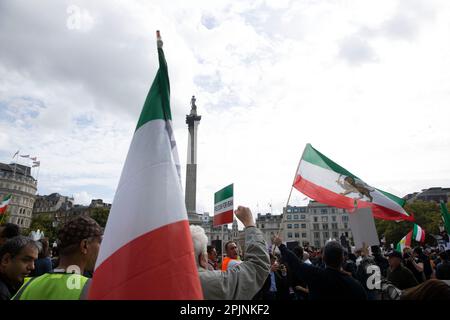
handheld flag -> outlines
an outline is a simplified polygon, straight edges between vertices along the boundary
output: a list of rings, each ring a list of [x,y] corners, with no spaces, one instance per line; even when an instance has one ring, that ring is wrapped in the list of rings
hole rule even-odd
[[[406,201],[391,194],[372,187],[316,150],[309,144],[307,144],[299,165],[294,183],[295,188],[312,199],[325,204],[352,211],[356,208],[371,208],[375,218],[389,220],[399,220],[414,221],[414,217],[406,212],[403,207],[406,203]]]
[[[403,249],[406,247],[411,247],[411,243],[413,239],[418,242],[423,243],[425,239],[425,232],[419,225],[415,224],[414,223],[413,229],[404,237],[400,240],[396,247],[396,250],[402,253],[403,253]]]
[[[233,221],[233,191],[234,185],[232,184],[218,191],[214,195],[214,211],[213,226],[217,226],[225,224],[232,223]]]
[[[182,300],[202,299],[203,295],[198,275],[189,225],[179,174],[179,164],[171,122],[170,93],[168,73],[160,36],[157,31],[157,38],[159,62],[159,69],[145,101],[125,162],[106,226],[89,294],[89,299],[128,299],[145,300],[149,299],[166,300]]]
[[[11,194],[9,194],[5,196],[0,204],[0,215],[1,215],[5,214],[6,211],[9,203],[11,199]]]

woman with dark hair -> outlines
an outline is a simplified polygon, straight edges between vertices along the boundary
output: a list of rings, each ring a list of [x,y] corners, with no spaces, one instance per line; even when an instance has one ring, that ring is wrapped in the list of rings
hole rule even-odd
[[[38,258],[35,262],[35,269],[31,272],[30,276],[33,277],[37,277],[42,275],[46,273],[51,273],[53,270],[52,261],[50,257],[49,243],[47,238],[43,238],[38,241],[41,245],[41,247],[39,253]]]
[[[442,280],[432,279],[426,281],[419,285],[409,289],[404,290],[399,300],[450,300],[450,286]]]

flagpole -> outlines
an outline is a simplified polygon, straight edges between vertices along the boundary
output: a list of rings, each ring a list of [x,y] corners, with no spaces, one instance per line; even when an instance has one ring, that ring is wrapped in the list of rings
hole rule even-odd
[[[224,235],[223,226],[224,226],[222,223],[221,230],[221,234],[222,232],[221,239],[222,237],[221,242],[221,252],[222,258],[221,265],[223,265],[224,255]]]
[[[293,181],[291,187],[290,191],[286,204],[285,209],[286,207],[286,214],[283,213],[280,225],[280,227],[277,233],[277,237],[279,237],[281,232],[283,228],[283,224],[285,220],[285,217],[287,213],[287,207],[288,207],[292,192],[297,175],[299,167],[305,151],[306,147],[305,147],[303,151],[302,155],[298,163],[298,165],[295,172]],[[276,246],[273,247],[273,252],[271,253],[274,253]]]
[[[14,168],[13,179],[15,180],[16,171],[17,163],[20,151],[20,149],[13,158],[14,161],[14,158],[17,158],[14,163]]]

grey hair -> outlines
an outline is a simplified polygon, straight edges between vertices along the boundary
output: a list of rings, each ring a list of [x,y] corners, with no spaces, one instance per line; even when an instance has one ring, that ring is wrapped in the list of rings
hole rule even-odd
[[[205,257],[207,254],[207,249],[208,239],[205,233],[205,231],[202,227],[194,225],[190,225],[190,229],[194,248],[196,262],[198,266],[199,264],[198,258],[202,253]]]
[[[25,236],[20,235],[7,240],[0,248],[0,260],[2,259],[5,254],[9,253],[11,256],[13,258],[19,254],[20,254],[21,250],[26,247],[30,245],[37,249],[39,252],[39,248],[35,241],[30,238]]]

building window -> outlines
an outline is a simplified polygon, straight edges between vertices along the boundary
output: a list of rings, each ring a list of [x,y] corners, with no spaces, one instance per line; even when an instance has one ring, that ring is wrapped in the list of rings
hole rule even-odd
[[[328,224],[322,224],[323,230],[328,230]]]
[[[320,242],[319,241],[315,241],[314,244],[316,248],[319,248],[320,246]]]
[[[321,209],[321,214],[327,214],[327,209]]]
[[[301,224],[301,228],[306,229],[306,224]]]
[[[342,221],[344,222],[348,222],[348,216],[342,216]]]
[[[336,222],[336,216],[332,216],[332,221],[335,222]]]
[[[302,238],[307,238],[307,233],[302,233]]]
[[[265,226],[264,224],[261,224],[261,225],[262,230]]]
[[[298,220],[298,215],[294,215],[294,220]]]
[[[292,218],[292,216],[291,215],[287,215],[287,220],[291,220]]]
[[[301,209],[300,207],[300,212],[304,213],[305,211],[306,213],[306,208],[302,207]]]
[[[314,222],[318,222],[318,217],[314,217]]]
[[[289,208],[288,210],[287,208],[287,212],[290,213],[293,211]]]
[[[313,230],[319,230],[319,224],[313,224]]]
[[[301,219],[303,220],[307,218],[306,217],[305,215],[301,215]]]
[[[317,213],[316,209],[313,209],[313,213],[316,214]]]
[[[325,216],[320,217],[322,218],[322,220],[321,218],[322,222],[328,222],[328,218],[329,217]]]
[[[347,229],[348,229],[348,224],[346,223],[344,223],[344,228]]]
[[[288,238],[292,238],[292,232],[288,232]]]
[[[290,229],[292,229],[292,224],[287,224],[287,228]]]
[[[294,224],[294,228],[297,229],[299,228],[299,224]]]
[[[331,211],[333,214],[336,213],[336,209],[332,208]]]
[[[324,239],[329,239],[329,232],[324,232],[323,235],[324,235]]]
[[[300,238],[300,234],[299,233],[295,233],[295,238]]]
[[[338,232],[332,232],[333,238],[338,239],[339,235],[338,237]]]
[[[338,229],[338,224],[336,223],[332,223],[332,229]]]
[[[316,239],[320,239],[320,233],[318,232],[314,232],[314,238]]]

